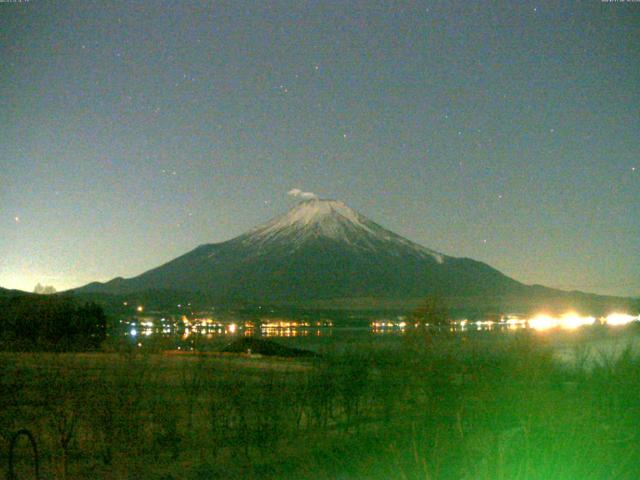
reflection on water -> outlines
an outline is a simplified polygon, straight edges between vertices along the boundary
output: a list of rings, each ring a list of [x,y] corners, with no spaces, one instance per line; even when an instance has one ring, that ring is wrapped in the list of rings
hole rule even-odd
[[[529,329],[542,332],[555,329],[574,330],[584,326],[597,325],[619,326],[628,324],[635,321],[640,321],[640,316],[634,316],[623,313],[613,313],[603,317],[583,316],[573,312],[568,312],[558,316],[554,316],[542,313],[527,318],[514,315],[502,317],[498,320],[480,320],[470,321],[466,319],[452,321],[445,327],[435,327],[426,323],[407,322],[402,316],[397,321],[385,319],[371,322],[370,326],[372,334],[401,334],[413,329],[422,327],[433,328],[447,328],[453,332],[502,330],[509,331],[524,329]]]
[[[194,337],[202,337],[210,339],[217,337],[240,335],[247,336],[280,337],[331,336],[333,331],[333,322],[327,320],[313,321],[305,321],[283,320],[258,322],[250,321],[216,321],[210,318],[194,318],[190,319],[184,316],[178,320],[166,317],[154,318],[148,316],[125,320],[120,320],[122,334],[133,339],[143,336],[179,337],[183,340],[188,340]]]
[[[156,337],[179,338],[186,340],[197,338],[213,339],[219,337],[240,335],[245,336],[280,337],[329,337],[334,335],[334,330],[357,330],[358,334],[383,335],[402,335],[418,328],[437,329],[445,328],[452,332],[481,331],[489,331],[500,330],[505,332],[529,329],[541,332],[559,329],[564,330],[574,330],[584,326],[595,325],[608,325],[613,327],[639,321],[640,317],[618,312],[609,314],[605,317],[582,316],[573,311],[557,316],[542,313],[527,317],[511,315],[492,320],[455,320],[444,326],[437,327],[400,316],[390,319],[379,319],[366,324],[335,327],[331,320],[305,321],[282,319],[265,319],[253,321],[216,320],[206,317],[181,318],[140,316],[127,320],[120,320],[121,334],[136,341],[142,337]]]

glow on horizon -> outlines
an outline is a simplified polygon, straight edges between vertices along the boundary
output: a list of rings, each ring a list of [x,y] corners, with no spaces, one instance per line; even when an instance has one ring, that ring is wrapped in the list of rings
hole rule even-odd
[[[0,273],[0,287],[11,290],[20,290],[26,292],[32,292],[38,283],[48,286],[53,286],[59,292],[80,287],[95,281],[104,282],[111,280],[114,277],[106,277],[98,275],[94,277],[81,277],[62,275],[54,275],[50,273],[12,272],[6,271]]]

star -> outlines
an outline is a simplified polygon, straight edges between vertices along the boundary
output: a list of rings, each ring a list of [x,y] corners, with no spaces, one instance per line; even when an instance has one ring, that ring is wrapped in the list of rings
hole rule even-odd
[[[16,223],[20,223],[20,218],[19,216],[15,216],[14,219],[14,220]]]

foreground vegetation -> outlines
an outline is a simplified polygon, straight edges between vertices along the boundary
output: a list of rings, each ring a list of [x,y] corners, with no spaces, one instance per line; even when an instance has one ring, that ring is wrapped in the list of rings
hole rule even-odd
[[[102,308],[94,303],[82,303],[69,296],[23,294],[6,296],[0,295],[0,351],[77,351],[97,349],[106,338],[107,328],[107,318]]]
[[[123,352],[82,354],[0,353],[0,463],[6,466],[10,434],[25,427],[34,434],[39,449],[41,478],[78,479],[209,479],[213,478],[362,479],[631,479],[640,477],[640,358],[628,351],[616,357],[601,357],[586,367],[578,350],[572,365],[558,362],[544,342],[526,332],[508,335],[498,333],[482,337],[432,336],[419,331],[394,348],[356,348],[343,352],[324,352],[321,357],[309,359],[278,359],[241,355],[192,354]],[[33,455],[22,439],[16,449],[17,478],[33,478]]]

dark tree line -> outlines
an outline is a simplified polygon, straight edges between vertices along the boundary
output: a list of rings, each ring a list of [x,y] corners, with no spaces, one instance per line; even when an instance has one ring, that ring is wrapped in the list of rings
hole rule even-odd
[[[102,308],[94,303],[79,304],[70,297],[30,295],[0,298],[0,348],[7,350],[49,350],[56,351],[93,349],[99,347],[106,337],[106,317]]]

